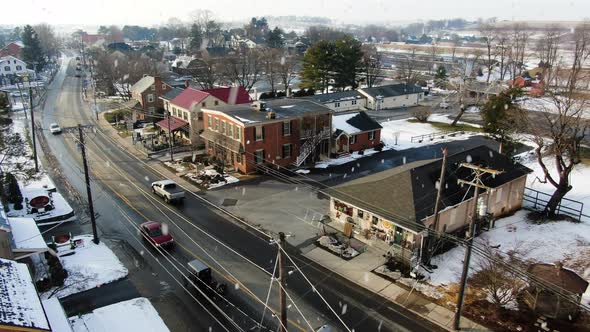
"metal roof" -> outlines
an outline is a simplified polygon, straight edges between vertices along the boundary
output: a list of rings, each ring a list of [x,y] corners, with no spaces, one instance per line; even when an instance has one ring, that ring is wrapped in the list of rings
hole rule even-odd
[[[205,264],[199,260],[195,259],[196,260],[193,260],[188,263],[189,267],[193,269],[196,272],[200,272],[204,270],[209,269],[209,267]]]

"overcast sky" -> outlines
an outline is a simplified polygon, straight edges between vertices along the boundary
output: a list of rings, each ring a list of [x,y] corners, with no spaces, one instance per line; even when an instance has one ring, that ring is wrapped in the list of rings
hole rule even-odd
[[[372,21],[401,21],[464,17],[468,19],[475,19],[479,17],[497,17],[501,19],[554,21],[559,20],[580,20],[590,16],[590,0],[406,0],[293,0],[287,1],[279,0],[123,0],[20,0],[11,2],[11,10],[5,8],[0,24],[20,24],[46,22],[52,24],[83,24],[87,25],[106,24],[127,24],[150,25],[164,23],[170,16],[188,20],[188,13],[197,9],[210,9],[220,20],[245,20],[252,16],[273,15],[293,15],[324,16],[340,21],[353,23]]]

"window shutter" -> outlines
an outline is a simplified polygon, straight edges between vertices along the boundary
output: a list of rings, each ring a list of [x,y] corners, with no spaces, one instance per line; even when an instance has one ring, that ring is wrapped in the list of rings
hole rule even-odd
[[[261,126],[262,132],[262,140],[264,140],[265,136],[265,126]]]
[[[289,121],[289,131],[290,135],[293,135],[292,131],[293,129],[292,125],[292,121]]]

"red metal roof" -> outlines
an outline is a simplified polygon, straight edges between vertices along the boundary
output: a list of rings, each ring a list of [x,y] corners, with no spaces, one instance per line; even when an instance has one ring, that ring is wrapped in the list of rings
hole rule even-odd
[[[172,116],[169,121],[168,119],[164,119],[156,123],[156,125],[162,128],[162,129],[167,130],[175,131],[185,126],[188,126],[189,124],[188,122],[178,118]],[[170,129],[169,130],[168,124],[170,120]]]
[[[22,47],[14,42],[13,42],[8,44],[5,47],[0,50],[0,57],[9,56],[13,56],[19,59]]]
[[[190,110],[194,104],[199,103],[203,100],[210,95],[209,93],[189,87],[182,91],[178,96],[171,100],[171,104],[178,106],[187,110]]]
[[[203,91],[208,93],[219,99],[229,105],[250,103],[252,101],[247,91],[242,85],[238,87],[228,87],[209,89]]]

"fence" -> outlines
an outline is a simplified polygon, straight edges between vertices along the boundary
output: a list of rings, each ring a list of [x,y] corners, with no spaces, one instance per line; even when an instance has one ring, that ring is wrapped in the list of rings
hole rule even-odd
[[[571,217],[578,221],[586,220],[590,220],[590,216],[583,214],[584,203],[579,201],[572,200],[564,197],[560,202],[557,209],[558,214],[566,215]],[[543,210],[551,198],[551,194],[539,191],[531,188],[525,187],[523,199],[525,207],[526,207],[539,211]]]
[[[458,135],[462,135],[466,133],[463,131],[456,131],[454,132],[437,132],[433,133],[414,136],[411,137],[411,143],[421,143],[425,140],[434,141],[432,140],[439,139],[443,139],[447,137],[454,137]]]

